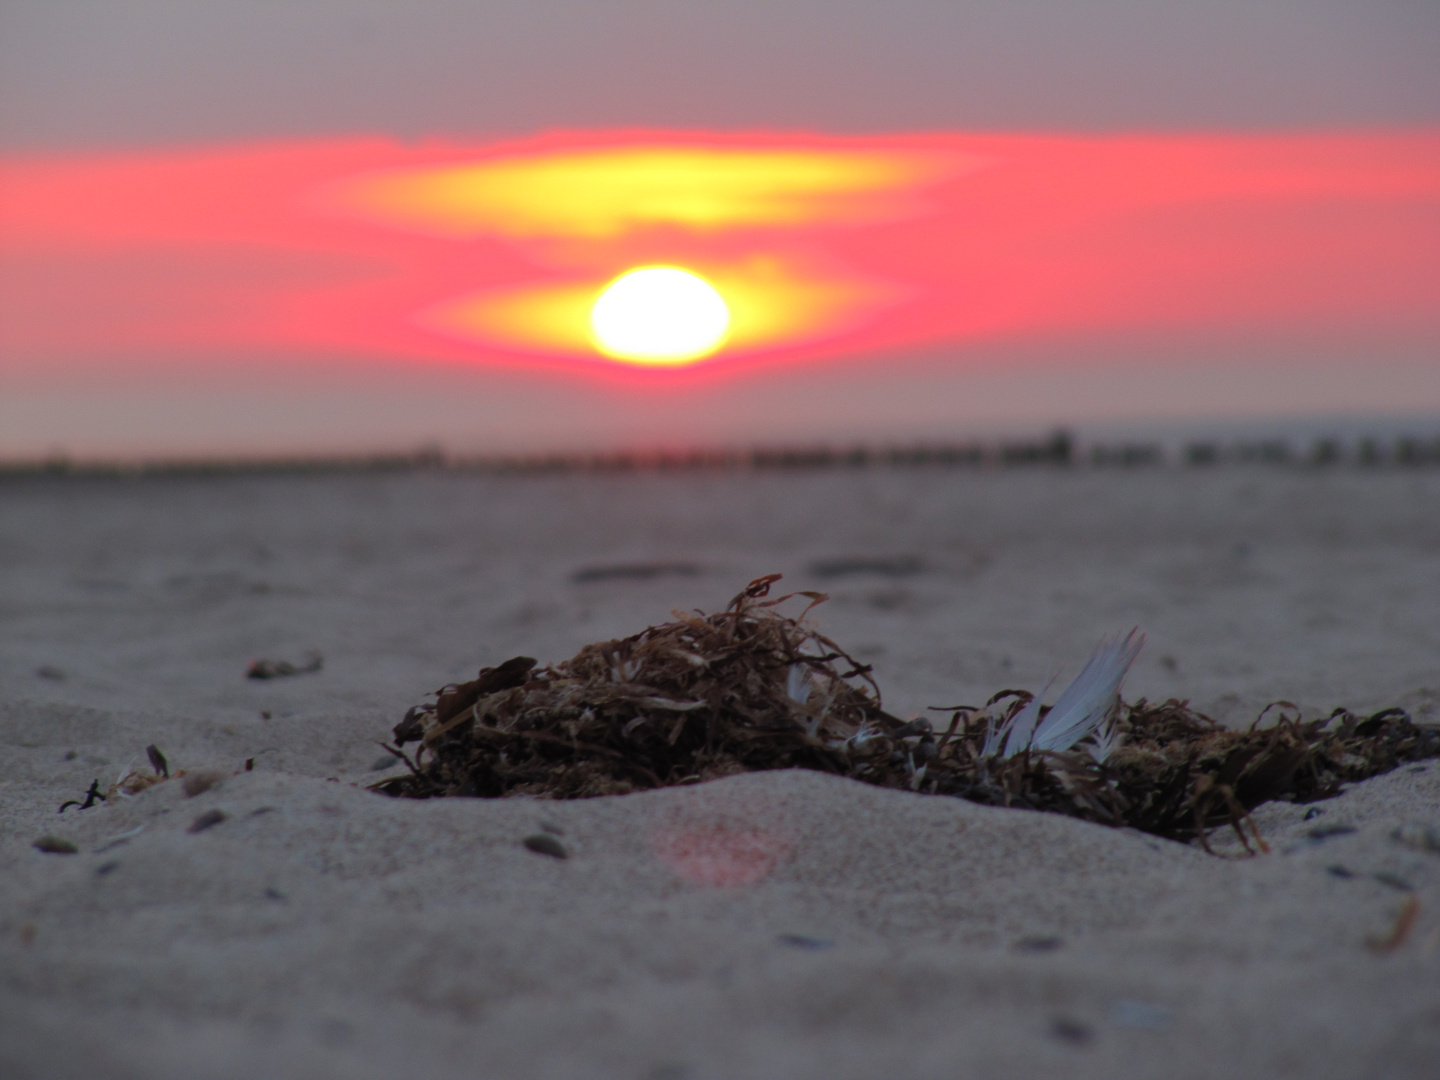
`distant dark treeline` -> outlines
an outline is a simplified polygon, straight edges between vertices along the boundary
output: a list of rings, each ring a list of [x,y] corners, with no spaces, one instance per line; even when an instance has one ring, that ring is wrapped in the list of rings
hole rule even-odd
[[[134,463],[74,462],[61,458],[27,462],[0,462],[0,479],[53,477],[222,476],[229,475],[361,473],[429,471],[494,474],[622,473],[715,470],[750,471],[890,468],[977,468],[1038,467],[1143,468],[1164,466],[1202,468],[1226,465],[1404,467],[1440,465],[1440,436],[1354,439],[1320,438],[1302,444],[1291,440],[1192,441],[1173,451],[1158,442],[1091,442],[1082,446],[1063,429],[1040,439],[985,442],[930,442],[911,445],[833,447],[823,446],[762,447],[743,450],[662,450],[589,454],[569,453],[527,455],[459,456],[432,449],[406,454],[336,457],[157,461]]]

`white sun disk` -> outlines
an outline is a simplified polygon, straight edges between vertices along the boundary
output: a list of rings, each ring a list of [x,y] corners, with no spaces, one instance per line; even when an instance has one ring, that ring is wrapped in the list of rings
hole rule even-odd
[[[592,338],[599,351],[612,358],[645,364],[679,364],[711,354],[723,343],[730,323],[730,310],[717,290],[697,274],[674,266],[649,266],[631,270],[614,279],[599,295],[591,311]]]

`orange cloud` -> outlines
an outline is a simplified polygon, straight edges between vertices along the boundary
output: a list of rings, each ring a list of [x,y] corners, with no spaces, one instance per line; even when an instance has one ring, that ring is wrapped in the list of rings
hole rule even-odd
[[[0,159],[0,360],[10,372],[83,356],[229,353],[414,358],[604,371],[624,366],[596,349],[589,309],[607,283],[634,266],[683,266],[712,283],[730,308],[730,331],[703,366],[801,361],[996,341],[1136,332],[1325,341],[1340,336],[1440,340],[1440,132],[1402,133],[1084,137],[951,133],[843,138],[650,132],[562,133],[500,146],[353,140],[238,145],[105,155]]]

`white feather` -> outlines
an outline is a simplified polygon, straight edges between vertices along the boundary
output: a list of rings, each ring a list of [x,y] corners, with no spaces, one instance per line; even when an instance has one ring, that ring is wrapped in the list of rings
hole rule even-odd
[[[789,697],[803,707],[809,700],[813,686],[809,676],[809,667],[799,664],[791,664],[787,678],[787,693]]]
[[[1144,636],[1136,627],[1123,640],[1118,637],[1102,643],[1080,674],[1065,690],[1035,731],[1032,745],[1037,750],[1063,751],[1070,748],[1095,732],[1110,715],[1118,701],[1120,688],[1128,671],[1144,645]]]
[[[1105,727],[1103,731],[1097,734],[1088,748],[1090,754],[1097,763],[1103,764],[1118,746],[1121,740],[1121,733],[1113,719]]]
[[[1053,678],[1041,692],[1037,694],[1013,716],[1005,726],[1003,742],[1000,751],[1001,756],[1010,757],[1020,752],[1030,744],[1039,716],[1042,698],[1053,683]]]
[[[1118,701],[1120,688],[1129,669],[1143,647],[1145,637],[1136,627],[1123,639],[1117,637],[1103,642],[1076,678],[1067,686],[1043,720],[1039,719],[1040,703],[1045,691],[1037,695],[991,738],[987,737],[986,751],[997,745],[999,756],[1012,757],[1028,749],[1039,751],[1066,751],[1097,731],[1111,715]],[[1107,733],[1099,760],[1103,760],[1116,745],[1115,732]]]

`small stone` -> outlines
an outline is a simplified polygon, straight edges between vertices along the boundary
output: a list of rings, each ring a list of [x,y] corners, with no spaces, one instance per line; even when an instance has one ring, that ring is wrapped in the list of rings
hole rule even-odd
[[[103,863],[96,868],[96,875],[101,877],[107,876],[118,868],[120,864],[118,860],[110,860]]]
[[[1050,1035],[1060,1041],[1075,1045],[1083,1045],[1093,1041],[1094,1033],[1092,1027],[1070,1017],[1058,1016],[1051,1021]]]
[[[1355,878],[1357,875],[1352,871],[1342,865],[1337,864],[1326,867],[1328,873],[1334,877],[1347,880]]]
[[[1358,831],[1355,826],[1337,822],[1329,824],[1316,826],[1306,831],[1307,838],[1318,841],[1336,836],[1351,834]]]
[[[1408,892],[1414,891],[1414,886],[1406,879],[1399,875],[1389,871],[1376,871],[1370,876],[1378,882],[1401,891]]]
[[[524,846],[529,850],[535,853],[547,855],[559,859],[567,859],[570,854],[567,848],[553,836],[546,833],[538,833],[526,837],[523,841]]]
[[[1016,951],[1036,953],[1043,953],[1056,951],[1063,946],[1063,939],[1056,936],[1035,936],[1018,939],[1012,946]]]
[[[42,852],[52,854],[76,854],[79,850],[78,846],[71,841],[51,835],[46,835],[35,841],[31,846]]]
[[[832,939],[815,937],[793,933],[784,933],[777,936],[777,942],[790,947],[813,951],[817,951],[833,947],[835,943]]]
[[[399,763],[400,759],[393,755],[386,754],[373,762],[370,768],[371,771],[382,771],[390,768]]]
[[[196,834],[204,831],[227,820],[227,815],[219,809],[213,809],[198,816],[187,830],[188,833]]]
[[[41,665],[36,670],[36,675],[42,678],[55,681],[62,681],[66,679],[66,674],[64,670],[52,665]]]
[[[225,774],[217,770],[202,770],[186,774],[181,785],[187,797],[195,797],[215,787],[225,779]]]

